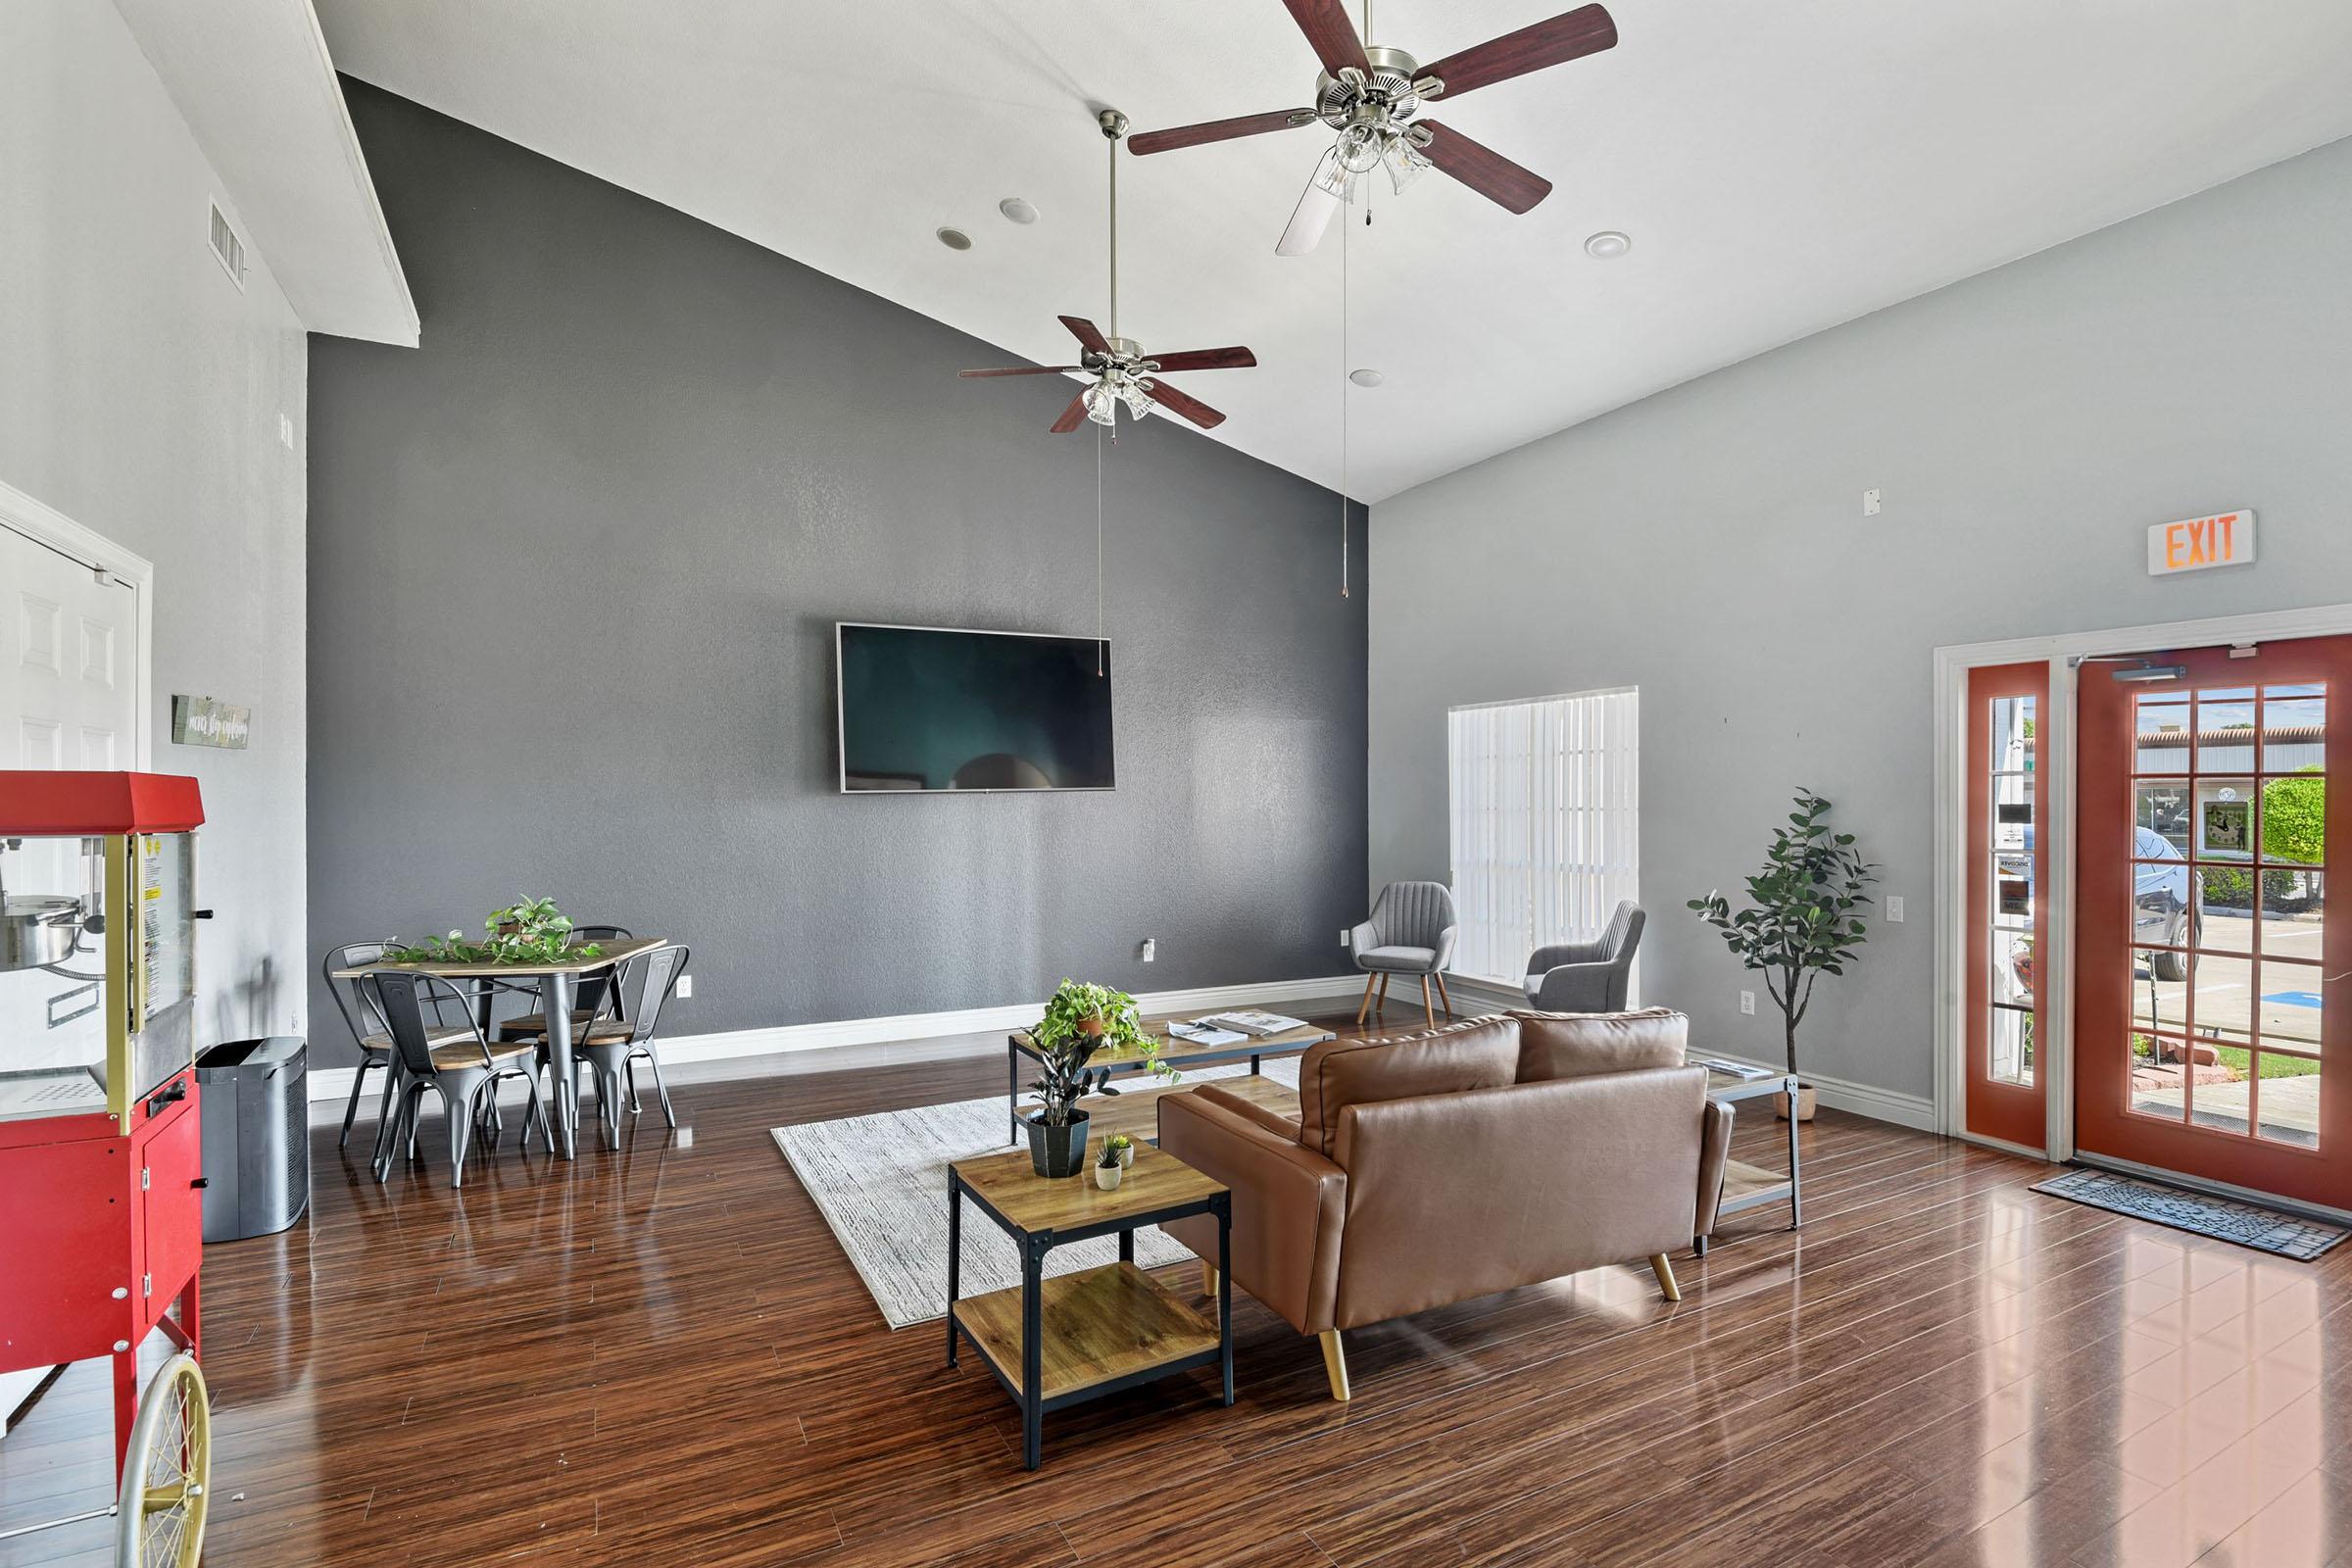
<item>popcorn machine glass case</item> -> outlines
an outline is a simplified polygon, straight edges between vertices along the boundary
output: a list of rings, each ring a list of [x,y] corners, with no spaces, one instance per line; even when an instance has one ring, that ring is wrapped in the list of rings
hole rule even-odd
[[[129,1133],[135,1107],[192,1065],[194,1042],[194,838],[190,830],[24,832],[25,827],[130,822],[140,810],[124,785],[99,785],[134,774],[0,774],[10,781],[0,801],[0,1122],[102,1113]],[[88,780],[86,805],[70,811],[54,800],[45,808],[30,798],[30,780]],[[183,822],[196,813],[192,781],[187,781],[184,806],[147,817],[148,825]]]

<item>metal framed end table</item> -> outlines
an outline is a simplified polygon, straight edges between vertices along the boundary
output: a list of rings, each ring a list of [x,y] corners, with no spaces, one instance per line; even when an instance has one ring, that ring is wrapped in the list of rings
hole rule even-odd
[[[1223,1404],[1234,1403],[1230,1256],[1230,1190],[1154,1147],[1139,1144],[1133,1164],[1115,1193],[1098,1190],[1090,1174],[1053,1179],[1036,1176],[1026,1152],[984,1156],[950,1164],[947,1364],[956,1366],[961,1343],[967,1340],[1022,1412],[1024,1467],[1034,1471],[1041,1463],[1043,1418],[1048,1413],[1183,1371],[1215,1364],[1221,1371]],[[1134,1231],[1140,1227],[1198,1215],[1212,1215],[1218,1224],[1217,1292],[1213,1318],[1134,1263]],[[959,1299],[961,1209],[966,1199],[1016,1242],[1023,1261],[1020,1286]],[[1119,1261],[1050,1279],[1044,1276],[1045,1257],[1055,1248],[1113,1232],[1119,1236]]]
[[[1796,1230],[1801,1222],[1798,1123],[1794,1115],[1800,1083],[1795,1074],[1774,1074],[1750,1080],[1710,1068],[1706,1092],[1708,1099],[1725,1104],[1776,1095],[1787,1095],[1790,1101],[1785,1174],[1727,1157],[1722,1196],[1717,1208],[1718,1218],[1786,1200],[1790,1210],[1789,1229]],[[1704,1257],[1710,1245],[1708,1237],[1693,1237],[1693,1253]]]
[[[1200,1047],[1169,1034],[1167,1024],[1190,1019],[1144,1019],[1142,1027],[1158,1041],[1158,1059],[1178,1069],[1248,1060],[1251,1075],[1261,1075],[1263,1060],[1268,1056],[1302,1053],[1310,1047],[1337,1038],[1332,1030],[1311,1024],[1224,1046]],[[1022,1057],[1042,1062],[1042,1054],[1025,1030],[1007,1036],[1008,1101],[1011,1144],[1024,1141],[1020,1082]],[[1150,1062],[1143,1052],[1130,1047],[1099,1051],[1088,1065],[1108,1068],[1114,1076],[1146,1071]]]

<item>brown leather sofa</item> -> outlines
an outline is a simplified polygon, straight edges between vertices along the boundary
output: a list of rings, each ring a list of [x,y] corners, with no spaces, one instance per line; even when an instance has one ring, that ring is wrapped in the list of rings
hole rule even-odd
[[[1295,1122],[1210,1084],[1158,1101],[1159,1146],[1232,1188],[1232,1282],[1321,1343],[1334,1398],[1349,1397],[1341,1331],[1609,1263],[1646,1257],[1668,1300],[1681,1298],[1667,1255],[1712,1231],[1732,1123],[1731,1108],[1707,1101],[1704,1069],[1685,1064],[1687,1018],[1667,1009],[1609,1014],[1510,1013],[1387,1039],[1329,1041],[1300,1060],[1300,1116]],[[1218,1242],[1213,1221],[1195,1219],[1166,1226],[1209,1265]]]

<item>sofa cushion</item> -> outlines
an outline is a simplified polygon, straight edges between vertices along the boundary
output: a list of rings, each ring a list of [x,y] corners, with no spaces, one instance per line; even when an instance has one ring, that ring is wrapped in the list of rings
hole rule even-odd
[[[1507,1014],[1519,1028],[1517,1082],[1536,1082],[1685,1064],[1689,1019],[1678,1011],[1661,1007],[1615,1013],[1562,1013],[1520,1010]]]
[[[1341,1112],[1351,1104],[1506,1086],[1514,1081],[1520,1055],[1519,1027],[1510,1017],[1488,1017],[1399,1036],[1328,1042],[1311,1048],[1301,1060],[1299,1072],[1299,1144],[1326,1156],[1331,1152]]]

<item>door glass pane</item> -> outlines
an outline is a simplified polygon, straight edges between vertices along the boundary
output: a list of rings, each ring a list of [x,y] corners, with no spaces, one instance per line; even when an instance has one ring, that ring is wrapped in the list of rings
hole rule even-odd
[[[2196,745],[2192,767],[2200,774],[2252,772],[2255,767],[2256,708],[2251,687],[2197,692],[2195,727]]]
[[[2188,747],[2189,707],[2178,693],[2155,693],[2138,696],[2135,701],[2135,774],[2185,773],[2189,767]]]
[[[2261,966],[2260,1025],[2264,1043],[2317,1052],[2322,1038],[2322,967],[2315,964],[2298,964],[2266,959]],[[2199,995],[2200,1018],[2205,999]]]
[[[2263,730],[2262,772],[2291,773],[2325,766],[2324,730],[2326,719],[2324,688],[2314,685],[2265,688],[2262,718]]]
[[[2190,955],[2139,948],[2132,950],[2132,1027],[2143,1031],[2186,1032]]]
[[[2254,946],[2254,876],[2249,872],[2228,867],[2204,867],[2193,872],[2192,882],[2196,892],[2196,908],[2190,925],[2189,942],[2200,949],[2235,954],[2251,954]]]
[[[2032,919],[2032,858],[2023,856],[1997,856],[1994,861],[1994,923],[2000,927],[2021,928]]]
[[[2254,1086],[2246,1072],[2226,1063],[2201,1061],[2196,1065],[2190,1120],[2198,1127],[2244,1136],[2251,1130]],[[2211,1050],[2191,1054],[2201,1056],[2214,1054]]]
[[[2255,975],[2254,961],[2244,956],[2200,953],[2193,963],[2194,1034],[2207,1043],[2244,1047],[2251,1044]]]
[[[2135,1031],[2132,1037],[2132,1055],[2129,1105],[2132,1111],[2179,1122],[2186,1116],[2183,1064],[2188,1051],[2184,1040]]]
[[[2262,1051],[2257,1057],[2260,1072],[2257,1135],[2266,1139],[2306,1148],[2319,1147],[2319,1116],[2322,1065],[2318,1059]]]
[[[2189,945],[2190,869],[2179,859],[2133,862],[2131,868],[2133,881],[2133,942],[2150,946],[2183,947]]]
[[[2268,778],[2262,784],[2261,853],[2264,859],[2285,864],[2316,865],[2324,861],[2326,827],[2326,784],[2324,775],[2314,769]]]
[[[2143,780],[2134,783],[2133,858],[2162,857],[2185,855],[2190,839],[2189,782],[2185,777]]]
[[[2029,1008],[1995,1005],[1990,1011],[1990,1023],[1988,1075],[1993,1081],[2028,1086],[2034,1082],[2034,1015]]]
[[[2323,872],[2269,869],[2261,873],[2260,886],[2262,951],[2268,956],[2284,959],[2320,962],[2324,956],[2325,907],[2324,890],[2326,878]]]
[[[2250,777],[2199,778],[2194,783],[2196,808],[2192,829],[2191,853],[2196,858],[2230,861],[2252,860],[2255,840],[2254,782]]]

